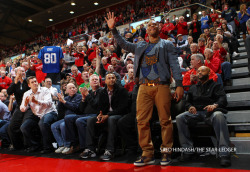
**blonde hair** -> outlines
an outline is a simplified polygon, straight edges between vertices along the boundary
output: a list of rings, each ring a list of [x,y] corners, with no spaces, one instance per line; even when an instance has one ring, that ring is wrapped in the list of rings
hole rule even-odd
[[[246,8],[246,4],[241,4],[240,7],[240,11],[242,15],[243,13],[243,7],[245,6]]]

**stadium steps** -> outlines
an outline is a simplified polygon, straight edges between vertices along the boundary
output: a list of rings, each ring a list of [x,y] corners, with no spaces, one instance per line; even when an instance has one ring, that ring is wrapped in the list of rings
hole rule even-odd
[[[241,67],[237,68],[232,68],[232,79],[241,78],[245,77],[249,77],[249,72],[248,67]]]
[[[236,79],[232,79],[232,86],[225,86],[224,88],[227,93],[230,92],[246,91],[250,91],[250,78],[240,78]]]
[[[237,57],[232,58],[232,86],[225,86],[224,88],[227,94],[228,105],[227,108],[229,111],[226,115],[228,123],[229,130],[231,134],[230,140],[232,144],[236,147],[236,154],[250,154],[250,137],[234,137],[238,133],[250,133],[250,80],[248,68],[248,59],[244,42],[242,38],[242,32],[238,40],[240,45],[239,49],[240,55]]]

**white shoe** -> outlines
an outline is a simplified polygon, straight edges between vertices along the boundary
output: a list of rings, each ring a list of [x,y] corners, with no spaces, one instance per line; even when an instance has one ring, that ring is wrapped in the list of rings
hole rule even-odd
[[[62,153],[65,148],[66,147],[60,147],[54,151],[56,152],[54,153]]]
[[[62,154],[66,154],[70,149],[71,148],[65,147],[63,151],[62,150]]]
[[[235,52],[234,51],[232,57],[236,57],[239,56],[239,53]]]

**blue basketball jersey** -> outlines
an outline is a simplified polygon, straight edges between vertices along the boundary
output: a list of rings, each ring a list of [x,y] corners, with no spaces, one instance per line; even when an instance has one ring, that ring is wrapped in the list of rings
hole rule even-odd
[[[43,66],[43,70],[41,70],[45,73],[60,73],[60,59],[62,59],[64,57],[63,54],[61,47],[55,46],[45,46],[39,53],[38,58],[42,60]]]

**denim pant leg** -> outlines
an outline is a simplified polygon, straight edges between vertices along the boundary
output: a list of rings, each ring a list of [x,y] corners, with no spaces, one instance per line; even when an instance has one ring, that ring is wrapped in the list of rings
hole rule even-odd
[[[57,120],[57,113],[56,112],[52,112],[45,114],[41,119],[39,122],[39,124],[40,130],[42,134],[43,145],[44,149],[47,149],[52,148],[52,141],[53,137],[51,131],[51,124]]]
[[[7,130],[10,122],[5,120],[1,120],[0,125],[0,139],[7,140],[9,143],[10,141],[8,134],[8,131]]]
[[[60,128],[60,124],[64,122],[64,119],[61,119],[61,120],[54,122],[51,126],[51,130],[54,137],[59,147],[65,146],[64,145],[64,141],[62,137]]]
[[[68,147],[69,148],[71,143],[67,141],[66,142],[66,138],[65,134],[66,136],[65,129],[65,121],[63,121],[60,125],[61,135],[64,143],[64,147]]]
[[[117,129],[118,131],[117,124],[118,120],[123,116],[119,115],[113,115],[107,118],[109,119],[107,119],[108,125],[108,138],[107,142],[106,149],[112,152],[116,151],[115,150],[115,140]]]
[[[82,149],[86,148],[85,147],[86,140],[86,136],[87,120],[88,118],[95,117],[98,115],[96,114],[87,114],[86,116],[78,118],[75,122],[75,123],[77,127],[79,140],[81,150]]]
[[[226,119],[223,113],[219,111],[216,111],[211,115],[210,120],[213,126],[216,136],[216,137],[218,141],[220,150],[219,153],[220,156],[225,155],[229,155],[230,153],[231,152],[223,151],[223,148],[229,148],[230,144],[229,133],[227,125]]]
[[[91,117],[87,119],[87,123],[86,136],[86,148],[91,149],[89,150],[95,151],[96,146],[94,142],[94,138],[96,134],[96,130],[95,130],[97,119],[96,117]]]
[[[64,116],[65,126],[65,137],[66,141],[71,143],[73,145],[77,143],[78,142],[76,130],[75,122],[80,116],[81,118],[81,115],[71,114]]]
[[[193,142],[190,135],[190,129],[189,131],[188,121],[189,119],[193,119],[200,118],[201,115],[205,116],[204,115],[206,114],[200,114],[198,111],[197,114],[192,114],[187,111],[181,114],[176,117],[176,122],[178,130],[179,140],[181,146],[185,148],[192,148],[193,146]]]
[[[216,73],[217,77],[218,75],[217,83],[221,84],[223,87],[223,81],[221,75],[222,74]]]
[[[221,64],[221,68],[224,76],[223,79],[224,81],[227,80],[231,79],[231,64],[228,62],[224,62]]]
[[[25,146],[26,145],[30,147],[31,146],[38,146],[39,144],[39,143],[35,138],[33,131],[34,128],[38,127],[38,122],[36,120],[30,119],[29,118],[25,120],[22,124],[20,128],[21,131],[23,135],[24,139]]]

